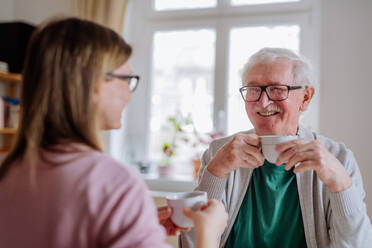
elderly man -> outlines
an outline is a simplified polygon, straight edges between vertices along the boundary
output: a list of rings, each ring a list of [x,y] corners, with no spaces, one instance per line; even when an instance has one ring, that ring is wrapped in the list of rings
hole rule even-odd
[[[264,48],[252,56],[246,66],[243,75],[243,86],[240,90],[245,101],[246,112],[255,129],[214,141],[202,157],[202,168],[199,175],[199,184],[196,190],[207,191],[209,198],[218,199],[223,202],[229,215],[228,225],[220,239],[220,246],[229,247],[372,247],[372,229],[364,201],[365,193],[359,168],[352,152],[343,144],[309,131],[299,124],[299,117],[309,106],[315,91],[311,83],[309,66],[305,61],[290,50],[277,48]],[[277,145],[276,149],[280,154],[274,165],[263,158],[260,147],[260,135],[298,135],[299,139]],[[182,247],[194,247],[194,232],[183,232],[180,239]]]

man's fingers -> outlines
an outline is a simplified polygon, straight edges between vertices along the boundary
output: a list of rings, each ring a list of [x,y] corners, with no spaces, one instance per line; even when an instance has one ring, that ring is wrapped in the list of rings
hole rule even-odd
[[[314,153],[311,151],[306,151],[302,152],[298,152],[292,156],[292,157],[288,159],[288,161],[286,165],[286,168],[290,169],[291,168],[297,164],[303,162],[312,160],[314,156]]]
[[[260,148],[249,145],[247,145],[243,147],[243,150],[246,155],[250,155],[255,158],[255,161],[260,165],[262,165],[264,162],[264,157],[262,153],[261,152]]]
[[[276,164],[280,165],[285,163],[291,159],[291,158],[297,154],[305,152],[311,150],[312,148],[311,144],[307,142],[303,141],[299,142],[301,143],[296,143],[288,144],[286,144],[294,141],[290,141],[290,142],[283,143],[276,146],[276,152],[277,150],[280,154],[276,162]],[[283,147],[285,147],[288,149],[283,149]]]
[[[253,155],[249,154],[245,154],[244,158],[242,158],[243,163],[242,163],[241,167],[246,168],[257,168],[264,164],[263,163],[263,160],[262,162],[257,160]]]
[[[247,145],[251,145],[257,147],[259,147],[260,143],[260,137],[255,134],[239,134],[242,135],[243,140]]]
[[[301,145],[309,143],[309,141],[304,139],[297,139],[292,141],[284,142],[282,143],[277,145],[275,149],[277,152],[282,153],[282,152],[287,150],[295,146]]]
[[[315,166],[313,162],[311,161],[307,161],[302,163],[293,170],[294,173],[298,173],[310,170],[315,170]]]

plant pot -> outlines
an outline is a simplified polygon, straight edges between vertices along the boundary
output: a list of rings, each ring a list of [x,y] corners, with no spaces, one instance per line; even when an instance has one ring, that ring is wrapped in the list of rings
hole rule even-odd
[[[158,172],[160,176],[170,176],[172,175],[174,170],[173,166],[169,165],[164,165],[166,166],[158,166]]]

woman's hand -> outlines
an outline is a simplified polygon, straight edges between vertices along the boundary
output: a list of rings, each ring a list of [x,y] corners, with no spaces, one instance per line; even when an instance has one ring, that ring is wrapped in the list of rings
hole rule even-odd
[[[201,208],[201,210],[195,211],[188,209],[184,209],[184,215],[193,220],[194,224],[197,234],[197,247],[218,247],[218,239],[227,224],[228,216],[222,203],[214,199],[208,200],[208,205]]]
[[[188,231],[191,229],[189,228],[182,228],[177,226],[172,222],[170,218],[172,214],[172,210],[170,207],[166,206],[158,208],[158,216],[159,222],[165,229],[168,236],[174,236],[179,235],[180,231]]]

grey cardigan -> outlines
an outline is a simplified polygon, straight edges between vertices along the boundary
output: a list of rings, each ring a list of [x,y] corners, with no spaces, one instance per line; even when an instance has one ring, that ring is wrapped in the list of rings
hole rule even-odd
[[[298,132],[299,138],[318,140],[343,164],[352,178],[352,186],[342,192],[334,193],[329,192],[326,186],[317,177],[315,171],[308,171],[296,174],[298,190],[307,247],[314,248],[332,247],[339,248],[345,247],[356,248],[360,247],[363,248],[372,247],[372,226],[366,210],[366,206],[364,202],[365,193],[360,172],[356,161],[352,152],[343,144],[335,142],[328,138],[316,134],[300,126]],[[206,169],[209,162],[220,148],[231,139],[232,136],[213,141],[203,155],[202,160],[202,166],[199,176],[199,183],[196,190],[206,191],[210,199],[214,198],[223,202],[229,215],[229,219],[228,224],[220,239],[220,247],[224,247],[247,190],[253,170],[245,168],[240,168],[234,171],[226,178],[219,178],[213,175]],[[190,247],[195,247],[195,232],[193,230],[189,232],[183,232],[180,237],[179,243],[181,248]],[[251,133],[255,131],[251,130],[243,133]]]

